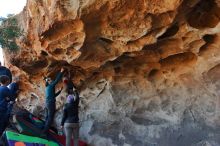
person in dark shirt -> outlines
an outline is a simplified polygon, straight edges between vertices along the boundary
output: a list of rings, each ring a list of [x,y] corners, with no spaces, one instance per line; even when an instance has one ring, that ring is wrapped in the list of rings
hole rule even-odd
[[[7,86],[9,84],[10,80],[8,76],[1,76],[0,79],[0,85],[1,83],[0,90],[0,118],[1,116],[0,124],[0,134],[1,136],[7,126],[8,118],[7,111],[7,107],[8,103],[11,98],[11,93]]]
[[[9,83],[11,83],[12,79],[12,74],[10,70],[4,66],[3,67],[0,61],[0,76],[8,76],[9,78]]]
[[[8,87],[11,93],[11,98],[9,103],[8,104],[8,108],[7,112],[9,117],[10,117],[12,109],[13,109],[13,106],[18,95],[19,89],[19,79],[20,78],[17,77],[13,78],[13,82],[8,85]]]
[[[45,97],[45,102],[46,114],[46,118],[44,128],[42,132],[42,133],[46,133],[50,127],[53,122],[54,117],[56,108],[56,97],[60,94],[61,90],[59,92],[55,93],[55,88],[57,84],[62,78],[64,71],[63,67],[60,72],[57,75],[55,80],[53,82],[50,78],[46,78],[46,82]]]
[[[15,101],[15,100],[17,97],[19,89],[19,79],[20,78],[17,77],[13,78],[12,84],[11,82],[8,86],[8,88],[10,89],[12,96],[12,97],[11,101]]]
[[[63,115],[61,123],[61,128],[65,127],[64,128],[64,129],[66,137],[66,146],[71,146],[71,142],[72,136],[74,139],[74,146],[78,146],[79,132],[79,120],[78,113],[79,97],[78,92],[74,91],[72,90],[74,89],[69,89],[68,92],[67,101],[64,107]]]

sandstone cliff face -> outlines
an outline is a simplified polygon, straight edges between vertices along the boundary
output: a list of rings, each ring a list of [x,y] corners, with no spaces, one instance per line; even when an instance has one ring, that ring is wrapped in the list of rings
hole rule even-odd
[[[92,145],[101,146],[214,146],[220,145],[220,57],[220,1],[216,0],[109,0],[28,0],[27,5],[24,10],[19,16],[20,23],[25,32],[25,36],[18,41],[20,48],[19,54],[7,54],[7,59],[15,73],[19,73],[23,81],[21,85],[22,91],[19,97],[18,104],[37,114],[42,116],[43,108],[44,90],[43,76],[49,75],[53,77],[60,67],[64,66],[71,70],[72,79],[80,91],[81,100],[80,107],[80,117],[81,123],[80,136]],[[62,108],[65,98],[62,93],[57,100],[57,110],[56,122],[59,123]]]

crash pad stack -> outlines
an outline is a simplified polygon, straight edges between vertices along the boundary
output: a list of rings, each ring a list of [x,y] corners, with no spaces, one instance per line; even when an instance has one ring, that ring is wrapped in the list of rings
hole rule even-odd
[[[53,141],[47,140],[42,138],[30,136],[17,133],[10,131],[6,131],[5,134],[7,136],[5,136],[7,140],[7,145],[10,146],[59,146],[59,144]]]
[[[4,134],[5,141],[5,145],[10,146],[65,146],[65,136],[57,134],[55,128],[51,128],[47,134],[46,138],[45,136],[41,137],[42,134],[41,133],[44,123],[44,121],[39,118],[28,112],[24,112],[26,113],[18,113],[13,116],[13,124],[16,128],[16,130],[7,129]],[[79,141],[79,146],[85,146],[88,145],[84,142],[83,141]]]

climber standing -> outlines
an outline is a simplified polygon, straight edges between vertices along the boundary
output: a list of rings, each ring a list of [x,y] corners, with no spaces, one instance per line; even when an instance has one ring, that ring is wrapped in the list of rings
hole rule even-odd
[[[12,73],[11,72],[7,67],[3,66],[2,65],[0,61],[0,77],[3,76],[8,76],[9,78],[9,83],[11,83],[12,79]]]
[[[64,70],[62,67],[61,70],[57,75],[55,80],[53,81],[49,78],[44,79],[46,80],[45,98],[46,118],[44,127],[43,132],[44,133],[46,133],[50,127],[53,121],[55,113],[56,107],[56,97],[60,94],[61,90],[56,93],[55,92],[55,87],[57,84],[62,78],[64,71]]]
[[[12,96],[11,97],[11,93],[7,86],[9,84],[10,80],[8,76],[3,75],[3,76],[0,77],[0,85],[1,83],[0,90],[0,118],[1,116],[0,125],[0,134],[1,136],[7,126],[8,118],[9,118],[7,112],[7,107],[8,103],[10,100]]]
[[[73,137],[74,141],[74,146],[78,146],[79,132],[79,118],[78,113],[79,97],[78,92],[75,90],[74,92],[73,89],[69,89],[66,103],[64,107],[63,115],[61,123],[61,128],[65,127],[64,128],[66,139],[66,146],[71,146],[71,140]]]

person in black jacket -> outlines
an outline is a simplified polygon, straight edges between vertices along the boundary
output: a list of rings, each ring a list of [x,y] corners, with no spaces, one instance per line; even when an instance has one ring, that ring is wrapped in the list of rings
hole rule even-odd
[[[0,79],[0,86],[1,84],[0,89],[0,119],[1,117],[0,122],[0,136],[1,136],[7,126],[8,118],[9,118],[7,114],[7,107],[8,103],[10,100],[12,96],[10,91],[7,86],[9,84],[10,80],[8,76],[1,76]]]
[[[65,127],[64,128],[66,139],[66,146],[71,146],[71,140],[73,137],[74,141],[74,146],[78,146],[79,132],[79,120],[78,113],[79,97],[78,92],[75,90],[74,92],[73,89],[69,89],[66,103],[64,107],[63,115],[61,123],[61,128]]]
[[[3,76],[8,76],[9,78],[9,83],[11,83],[12,79],[12,73],[11,72],[7,67],[3,66],[2,65],[0,61],[0,77]]]
[[[13,81],[7,86],[11,93],[11,98],[9,102],[8,103],[7,109],[8,119],[7,125],[9,124],[9,120],[12,112],[13,106],[15,103],[17,96],[18,98],[19,88],[19,78],[17,77],[13,77]]]

